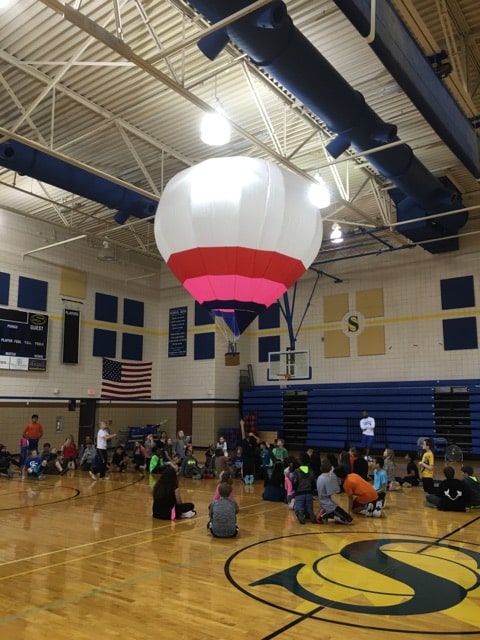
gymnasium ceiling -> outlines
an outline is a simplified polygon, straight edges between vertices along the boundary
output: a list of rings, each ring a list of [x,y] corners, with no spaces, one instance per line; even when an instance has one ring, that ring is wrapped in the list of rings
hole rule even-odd
[[[270,159],[310,178],[319,171],[332,194],[332,204],[325,212],[324,243],[317,262],[323,270],[331,259],[359,257],[410,244],[395,228],[396,212],[388,193],[392,183],[350,148],[333,163],[324,147],[334,136],[317,116],[253,63],[243,51],[230,43],[213,62],[197,48],[197,42],[211,25],[184,0],[77,0],[65,3],[54,0],[16,0],[0,10],[0,143],[12,138],[157,200],[167,182],[179,171],[213,156],[243,155]],[[471,208],[468,224],[460,230],[460,245],[480,232],[480,184],[427,123],[366,42],[332,0],[286,0],[287,10],[297,28],[305,35],[383,120],[397,125],[399,138],[411,146],[418,159],[436,176],[447,176],[462,194],[464,205]],[[122,226],[113,222],[115,211],[86,198],[0,166],[0,209],[48,223],[58,239],[86,235],[85,241],[98,248],[106,238],[120,254],[143,255],[160,261],[151,221],[132,217]],[[450,74],[443,80],[468,119],[480,115],[480,13],[477,0],[394,0],[394,4],[427,56],[444,49],[449,52]],[[200,119],[217,99],[234,128],[231,142],[223,147],[208,147],[199,138]],[[353,236],[341,245],[332,245],[328,239],[333,220]],[[63,16],[63,4],[74,10]]]

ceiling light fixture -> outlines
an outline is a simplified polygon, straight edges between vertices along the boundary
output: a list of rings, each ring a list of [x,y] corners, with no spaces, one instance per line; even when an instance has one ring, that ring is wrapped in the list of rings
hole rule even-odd
[[[316,174],[314,177],[315,181],[316,182],[310,185],[309,194],[309,198],[312,203],[320,209],[327,208],[331,203],[331,198],[329,190],[326,186],[324,181],[320,174]]]
[[[102,247],[99,251],[97,255],[97,259],[101,261],[105,261],[109,262],[115,260],[115,252],[114,248],[110,246],[110,244],[106,239],[102,243]]]
[[[231,137],[231,129],[229,123],[223,114],[223,109],[216,104],[214,113],[208,113],[204,115],[201,123],[200,132],[201,140],[206,144],[210,146],[223,146],[229,142]]]
[[[343,242],[343,234],[340,226],[337,222],[332,225],[332,228],[330,236],[330,240],[333,244],[334,243],[338,244]]]

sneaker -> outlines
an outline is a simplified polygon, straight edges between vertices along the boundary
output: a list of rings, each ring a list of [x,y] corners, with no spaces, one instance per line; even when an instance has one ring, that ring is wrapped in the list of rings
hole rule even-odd
[[[96,481],[97,480],[97,476],[91,471],[89,471],[89,474],[92,479]]]
[[[305,523],[305,516],[303,514],[297,513],[297,518],[300,524],[304,525]]]
[[[13,473],[11,469],[7,469],[7,473],[8,479],[12,479],[13,477]]]
[[[59,475],[63,475],[68,471],[68,467],[66,467],[62,469],[63,470],[59,472]]]
[[[110,477],[109,476],[105,476],[102,478],[99,479],[101,480],[110,480]]]
[[[38,480],[42,480],[46,477],[42,474],[39,474],[37,477]]]
[[[184,513],[182,513],[180,517],[183,518],[188,518],[188,519],[192,518],[196,516],[196,512],[195,510],[191,510]]]
[[[375,507],[373,503],[368,503],[365,507],[365,516],[370,517],[372,516],[374,511]]]
[[[380,518],[382,515],[382,510],[379,508],[375,508],[372,515],[374,516],[372,517]]]
[[[324,524],[326,521],[326,514],[327,516],[325,509],[321,509],[316,515],[316,522],[319,524]]]
[[[293,497],[288,503],[288,505],[289,509],[293,510],[295,505],[295,500]]]
[[[412,484],[408,482],[404,482],[402,486],[404,488],[411,488],[412,486]]]

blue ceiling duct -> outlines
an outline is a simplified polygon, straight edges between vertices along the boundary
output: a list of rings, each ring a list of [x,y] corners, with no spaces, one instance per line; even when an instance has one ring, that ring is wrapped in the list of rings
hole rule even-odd
[[[275,0],[268,5],[208,36],[199,42],[200,49],[211,59],[216,57],[229,40],[240,47],[257,66],[261,67],[325,122],[338,137],[327,146],[329,151],[335,158],[351,146],[360,152],[399,140],[396,126],[381,119],[366,103],[362,94],[354,90],[334,68],[294,25],[283,2]],[[396,185],[395,199],[399,221],[464,208],[459,191],[446,186],[421,163],[406,143],[365,157],[385,177]],[[468,214],[464,212],[432,220],[426,219],[415,225],[415,233],[410,237],[410,226],[399,225],[399,231],[414,241],[420,237],[424,240],[438,239],[439,242],[426,244],[425,249],[436,252],[449,251],[458,248],[458,239],[444,241],[440,239],[456,233],[467,222]],[[213,23],[217,22],[252,4],[253,0],[189,0],[190,4]]]
[[[371,29],[373,36],[370,46],[401,87],[421,112],[427,121],[464,165],[476,178],[480,178],[480,160],[479,139],[472,123],[463,112],[439,76],[438,71],[419,46],[417,42],[391,4],[388,0],[377,1],[373,0],[334,0],[335,3],[364,37],[368,37]],[[371,2],[375,2],[375,11],[374,22],[371,26]]]
[[[158,202],[85,170],[14,140],[10,140],[0,145],[0,164],[11,170],[92,200],[117,211],[114,217],[118,224],[123,224],[131,214],[139,219],[154,216]]]

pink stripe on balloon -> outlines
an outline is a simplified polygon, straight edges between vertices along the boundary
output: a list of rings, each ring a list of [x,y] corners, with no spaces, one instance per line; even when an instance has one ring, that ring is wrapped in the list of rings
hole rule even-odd
[[[282,283],[275,282],[261,278],[251,278],[235,275],[227,276],[206,276],[186,279],[183,283],[184,288],[199,302],[202,303],[214,300],[235,300],[241,302],[252,302],[269,306],[287,290]]]

